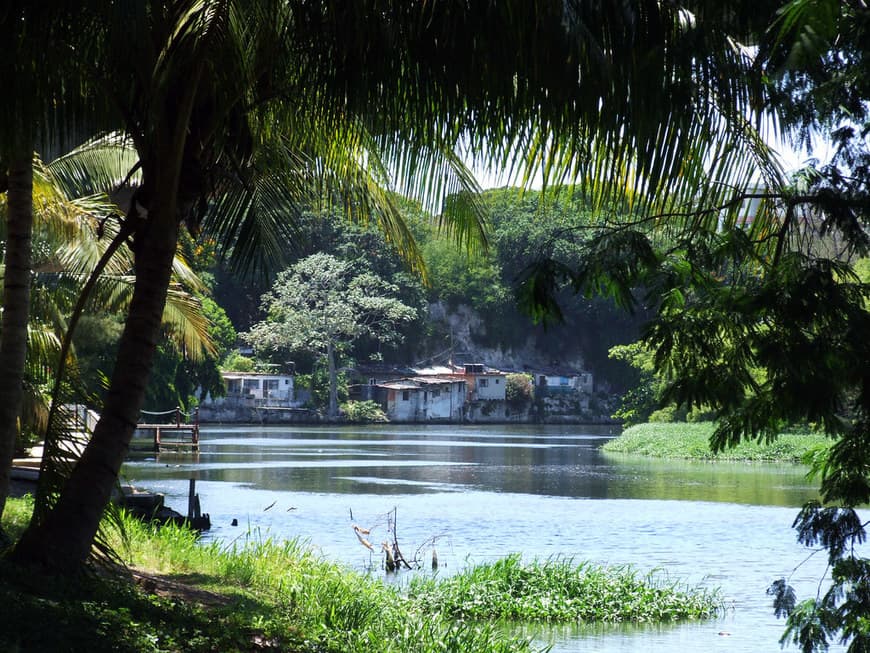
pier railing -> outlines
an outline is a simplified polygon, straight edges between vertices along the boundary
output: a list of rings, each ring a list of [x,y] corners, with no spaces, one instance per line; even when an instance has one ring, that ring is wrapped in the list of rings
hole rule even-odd
[[[196,452],[199,448],[199,409],[195,408],[191,413],[183,412],[179,406],[170,410],[157,412],[151,411],[141,411],[143,417],[150,421],[137,424],[137,431],[151,433],[153,440],[153,447],[155,452],[171,450],[177,451],[188,450]]]

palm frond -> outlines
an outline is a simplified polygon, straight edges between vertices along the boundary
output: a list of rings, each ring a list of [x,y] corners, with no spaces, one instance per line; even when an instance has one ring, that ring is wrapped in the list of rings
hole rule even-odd
[[[202,360],[206,356],[214,356],[217,351],[209,333],[210,322],[203,312],[201,303],[179,286],[174,285],[170,287],[163,315],[163,323],[169,327],[169,335],[189,360],[196,361]]]
[[[142,177],[138,170],[138,156],[129,138],[119,133],[111,133],[91,139],[73,150],[58,157],[47,164],[55,184],[67,197],[81,198],[88,196],[106,195],[116,191],[124,185],[138,185]]]

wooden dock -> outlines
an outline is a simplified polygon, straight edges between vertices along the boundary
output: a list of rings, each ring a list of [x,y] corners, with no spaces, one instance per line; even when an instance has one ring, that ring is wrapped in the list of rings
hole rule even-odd
[[[199,451],[199,426],[198,409],[194,409],[192,414],[185,413],[178,406],[173,410],[156,413],[142,411],[144,415],[153,416],[172,417],[172,421],[157,423],[137,423],[136,432],[138,436],[145,437],[152,442],[152,448],[155,453],[168,452],[188,452],[195,453]]]

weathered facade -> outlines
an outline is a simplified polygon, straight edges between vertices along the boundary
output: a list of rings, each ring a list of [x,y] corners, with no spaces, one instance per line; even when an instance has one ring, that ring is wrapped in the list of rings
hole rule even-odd
[[[506,373],[489,368],[482,364],[465,364],[462,373],[466,381],[469,402],[482,401],[504,401],[506,397]]]
[[[294,390],[294,376],[289,374],[281,374],[246,372],[221,372],[227,389],[226,396],[213,398],[209,394],[199,405],[200,422],[279,423],[310,421],[316,417],[313,412],[301,408],[301,402],[297,401]]]
[[[593,376],[591,372],[559,369],[545,369],[532,372],[533,384],[537,391],[542,391],[546,393],[573,392],[591,394],[594,390]]]
[[[466,383],[463,379],[438,377],[415,377],[386,382],[377,386],[380,402],[390,420],[399,422],[462,421],[466,395]]]

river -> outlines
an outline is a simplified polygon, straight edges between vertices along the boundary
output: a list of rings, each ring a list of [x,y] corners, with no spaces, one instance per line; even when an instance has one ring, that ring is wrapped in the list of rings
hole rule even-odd
[[[240,543],[247,538],[302,538],[328,558],[361,570],[379,563],[357,540],[351,525],[371,528],[374,544],[386,539],[387,513],[395,508],[398,542],[409,559],[419,547],[428,560],[432,538],[443,573],[517,552],[529,558],[565,556],[607,564],[630,564],[674,580],[721,588],[729,608],[724,616],[714,621],[650,627],[613,627],[537,629],[534,636],[552,644],[554,653],[581,651],[611,652],[778,651],[783,622],[774,617],[766,588],[776,578],[789,577],[803,599],[815,593],[825,569],[823,554],[812,555],[796,543],[791,524],[800,505],[816,496],[815,486],[804,478],[804,471],[795,465],[664,461],[605,455],[599,448],[613,434],[600,426],[515,426],[203,427],[200,454],[134,454],[122,470],[129,483],[167,494],[167,504],[184,512],[189,478],[195,478],[204,511],[211,514],[213,528],[205,537]]]

